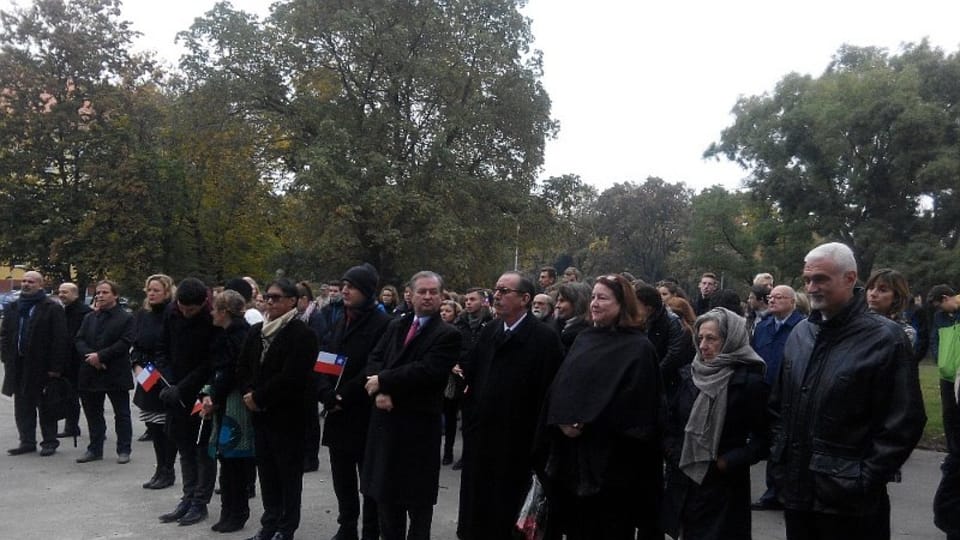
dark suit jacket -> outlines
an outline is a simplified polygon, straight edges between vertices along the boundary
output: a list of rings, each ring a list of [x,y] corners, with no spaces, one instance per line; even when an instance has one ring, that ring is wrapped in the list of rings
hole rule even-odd
[[[364,462],[361,491],[378,502],[408,506],[435,504],[439,485],[442,395],[449,373],[459,356],[462,336],[458,328],[443,322],[437,313],[422,325],[418,335],[405,347],[403,343],[412,321],[412,316],[393,320],[368,358],[367,374],[379,376],[380,392],[391,396],[394,406],[393,410],[372,409]]]
[[[112,309],[92,312],[85,317],[77,334],[75,343],[77,351],[81,358],[90,353],[97,352],[101,363],[105,366],[106,370],[99,370],[88,364],[82,362],[78,375],[78,388],[83,391],[105,391],[128,390],[133,389],[133,381],[130,369],[129,351],[134,339],[133,317],[116,304]]]

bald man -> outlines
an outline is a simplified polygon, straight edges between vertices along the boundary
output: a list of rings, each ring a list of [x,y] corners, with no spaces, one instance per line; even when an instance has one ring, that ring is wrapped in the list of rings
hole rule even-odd
[[[69,342],[64,311],[59,304],[48,297],[43,289],[44,278],[39,272],[30,271],[25,273],[21,281],[21,293],[18,299],[8,307],[0,327],[0,351],[5,370],[2,393],[14,398],[15,421],[19,435],[19,445],[7,451],[12,456],[36,452],[36,428],[38,417],[42,436],[40,456],[52,456],[59,444],[57,437],[57,421],[46,416],[40,411],[41,395],[48,378],[60,376],[69,357]]]
[[[72,340],[76,335],[85,316],[92,311],[91,307],[85,304],[81,298],[79,288],[74,283],[66,282],[59,286],[57,293],[65,312],[68,338]],[[57,434],[58,438],[69,437],[76,437],[80,435],[79,419],[80,411],[79,396],[71,403],[65,419],[64,430]],[[70,347],[70,358],[64,369],[63,376],[69,380],[75,389],[77,388],[78,370],[83,361],[82,356],[77,351],[75,347]]]

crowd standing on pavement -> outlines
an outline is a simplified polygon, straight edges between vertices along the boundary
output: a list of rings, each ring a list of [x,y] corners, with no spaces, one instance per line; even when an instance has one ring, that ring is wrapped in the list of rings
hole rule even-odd
[[[757,274],[745,302],[714,273],[704,271],[692,298],[672,279],[649,284],[626,273],[585,278],[579,269],[542,267],[533,278],[515,270],[503,273],[492,288],[472,287],[461,295],[446,289],[441,274],[419,271],[401,289],[382,282],[376,268],[364,262],[318,288],[279,277],[263,289],[250,277],[236,277],[219,286],[156,274],[145,279],[143,308],[131,315],[119,304],[120,287],[107,279],[96,284],[93,306],[86,306],[75,283],[60,283],[56,299],[46,294],[42,274],[25,272],[19,297],[5,309],[0,334],[4,394],[13,396],[19,442],[9,455],[36,453],[39,422],[41,456],[55,456],[60,438],[81,436],[79,412],[85,413],[89,443],[78,464],[105,459],[105,399],[113,406],[118,464],[131,461],[131,390],[157,465],[143,488],[159,490],[175,485],[178,454],[182,494],[161,521],[188,527],[206,520],[219,475],[220,516],[210,529],[228,533],[246,528],[258,478],[263,512],[253,540],[292,540],[299,526],[304,473],[318,470],[319,445],[327,446],[339,527],[332,540],[428,540],[443,466],[461,471],[457,534],[462,540],[510,540],[522,525],[532,538],[584,540],[673,538],[732,540],[751,539],[751,511],[783,511],[787,539],[890,539],[890,501],[886,490],[920,439],[926,421],[916,365],[928,348],[938,362],[948,454],[935,501],[935,523],[953,540],[960,538],[960,426],[955,375],[960,363],[960,302],[950,285],[936,285],[927,296],[933,321],[923,320],[902,274],[888,268],[873,272],[862,287],[852,250],[839,242],[818,245],[803,258],[803,288],[797,291],[764,272]],[[750,501],[750,466],[766,459],[766,492]],[[533,515],[522,515],[531,500],[545,501]],[[457,431],[462,432],[462,455],[454,456]]]

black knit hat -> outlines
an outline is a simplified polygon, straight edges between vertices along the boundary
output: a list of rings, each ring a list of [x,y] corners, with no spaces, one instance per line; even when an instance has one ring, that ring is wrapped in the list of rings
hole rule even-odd
[[[233,290],[240,294],[247,303],[252,299],[252,288],[249,283],[241,278],[234,278],[227,281],[224,286],[224,290]]]
[[[377,288],[379,281],[379,275],[375,267],[368,263],[364,263],[361,265],[352,267],[345,273],[341,279],[349,283],[365,295],[368,301],[376,301]]]

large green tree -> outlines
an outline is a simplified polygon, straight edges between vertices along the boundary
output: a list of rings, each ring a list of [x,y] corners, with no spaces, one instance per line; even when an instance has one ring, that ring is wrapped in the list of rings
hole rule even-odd
[[[746,184],[757,200],[769,206],[782,222],[792,224],[792,244],[830,239],[847,242],[856,252],[864,275],[871,270],[879,254],[890,246],[902,246],[927,233],[939,241],[942,249],[953,249],[958,238],[959,193],[955,188],[960,172],[960,158],[957,89],[960,79],[957,55],[948,56],[924,43],[906,46],[898,56],[877,48],[842,47],[821,77],[788,74],[777,85],[774,93],[741,98],[734,108],[735,123],[723,131],[720,141],[709,148],[705,156],[726,156],[751,172]]]
[[[629,271],[647,280],[655,281],[667,276],[668,257],[680,247],[685,234],[690,214],[690,199],[693,193],[682,183],[670,184],[659,178],[650,177],[643,183],[619,183],[601,193],[596,203],[593,231],[594,238],[590,245],[583,269],[588,273]]]
[[[136,201],[146,198],[151,178],[142,174],[152,170],[136,158],[152,138],[140,129],[150,118],[149,112],[137,110],[138,95],[151,78],[150,63],[127,52],[134,34],[119,18],[119,0],[37,0],[29,7],[0,12],[0,217],[0,259],[41,268],[60,280],[75,277],[83,281],[136,261],[149,250],[138,235],[153,225],[137,210]]]
[[[453,284],[485,283],[512,261],[518,243],[535,246],[537,229],[524,227],[530,210],[536,208],[533,192],[536,173],[542,164],[544,141],[556,128],[549,116],[549,100],[540,83],[540,55],[531,50],[530,22],[519,13],[519,0],[457,0],[450,2],[387,2],[368,0],[333,2],[293,0],[274,4],[270,18],[262,22],[220,3],[184,35],[190,54],[182,64],[190,77],[232,82],[229,91],[240,113],[263,129],[265,150],[282,162],[288,182],[282,186],[290,219],[285,220],[283,264],[289,272],[335,275],[361,259],[375,263],[387,279],[396,279],[428,265],[452,277]]]

